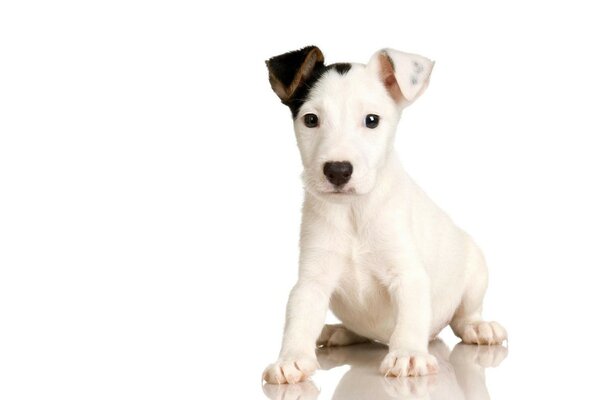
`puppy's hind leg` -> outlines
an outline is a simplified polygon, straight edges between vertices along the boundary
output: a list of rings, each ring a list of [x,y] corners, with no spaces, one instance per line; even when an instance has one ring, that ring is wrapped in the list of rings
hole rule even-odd
[[[324,347],[343,346],[367,342],[371,340],[361,336],[349,330],[341,324],[336,324],[334,325],[325,325],[317,341],[317,347]]]
[[[463,294],[461,302],[450,324],[455,335],[462,339],[464,343],[487,345],[500,344],[507,339],[507,332],[499,323],[492,321],[489,322],[482,319],[482,305],[488,281],[488,273],[484,258],[479,249],[472,243],[472,250],[468,261],[470,264],[468,268],[470,276]]]

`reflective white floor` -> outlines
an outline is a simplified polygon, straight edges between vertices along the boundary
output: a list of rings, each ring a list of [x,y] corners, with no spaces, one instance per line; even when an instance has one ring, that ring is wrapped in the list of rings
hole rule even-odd
[[[324,349],[318,351],[318,359],[322,369],[321,374],[326,374],[336,367],[345,366],[347,370],[338,381],[331,398],[341,400],[364,399],[424,399],[485,400],[490,399],[485,381],[486,368],[499,367],[508,354],[508,348],[501,346],[476,346],[459,343],[451,351],[441,339],[430,343],[430,352],[436,356],[440,364],[440,371],[437,375],[413,378],[401,378],[383,377],[378,371],[379,364],[387,352],[387,347],[376,343]],[[274,400],[293,399],[327,399],[313,380],[293,385],[263,385],[263,390],[267,398]]]

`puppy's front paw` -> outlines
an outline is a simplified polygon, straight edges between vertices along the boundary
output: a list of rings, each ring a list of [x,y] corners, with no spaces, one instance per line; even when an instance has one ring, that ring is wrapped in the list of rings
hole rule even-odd
[[[298,357],[281,359],[267,367],[263,373],[263,378],[267,383],[276,384],[295,383],[303,381],[312,375],[319,366],[315,356],[311,357],[304,356],[306,357]]]
[[[395,376],[399,377],[418,376],[433,374],[437,373],[439,369],[437,361],[435,357],[427,353],[414,352],[398,350],[393,350],[388,353],[381,364],[380,368],[380,372],[386,376]]]

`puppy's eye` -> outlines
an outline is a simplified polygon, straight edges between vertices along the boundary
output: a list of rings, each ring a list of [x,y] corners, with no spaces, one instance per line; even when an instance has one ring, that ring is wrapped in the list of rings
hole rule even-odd
[[[305,126],[309,128],[313,128],[318,126],[319,120],[317,116],[317,115],[310,113],[303,116]]]
[[[374,114],[368,114],[365,118],[365,126],[368,128],[373,129],[377,127],[379,123],[379,116]]]

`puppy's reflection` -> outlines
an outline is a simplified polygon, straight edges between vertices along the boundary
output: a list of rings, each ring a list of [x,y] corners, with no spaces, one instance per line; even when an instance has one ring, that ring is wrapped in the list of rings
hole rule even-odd
[[[486,400],[490,398],[485,383],[485,368],[498,366],[508,354],[507,348],[500,346],[477,346],[458,343],[451,352],[440,339],[430,342],[429,352],[437,357],[441,371],[435,375],[407,378],[385,377],[378,372],[379,365],[387,353],[387,346],[375,343],[369,343],[350,346],[319,349],[317,353],[321,368],[326,370],[343,365],[350,365],[350,369],[342,378],[336,388],[333,399],[340,400],[365,399],[390,399],[439,400],[443,399],[470,400]],[[312,380],[298,384],[275,385],[265,384],[263,388],[265,393],[271,400],[292,399],[310,400],[318,398],[319,391]]]

